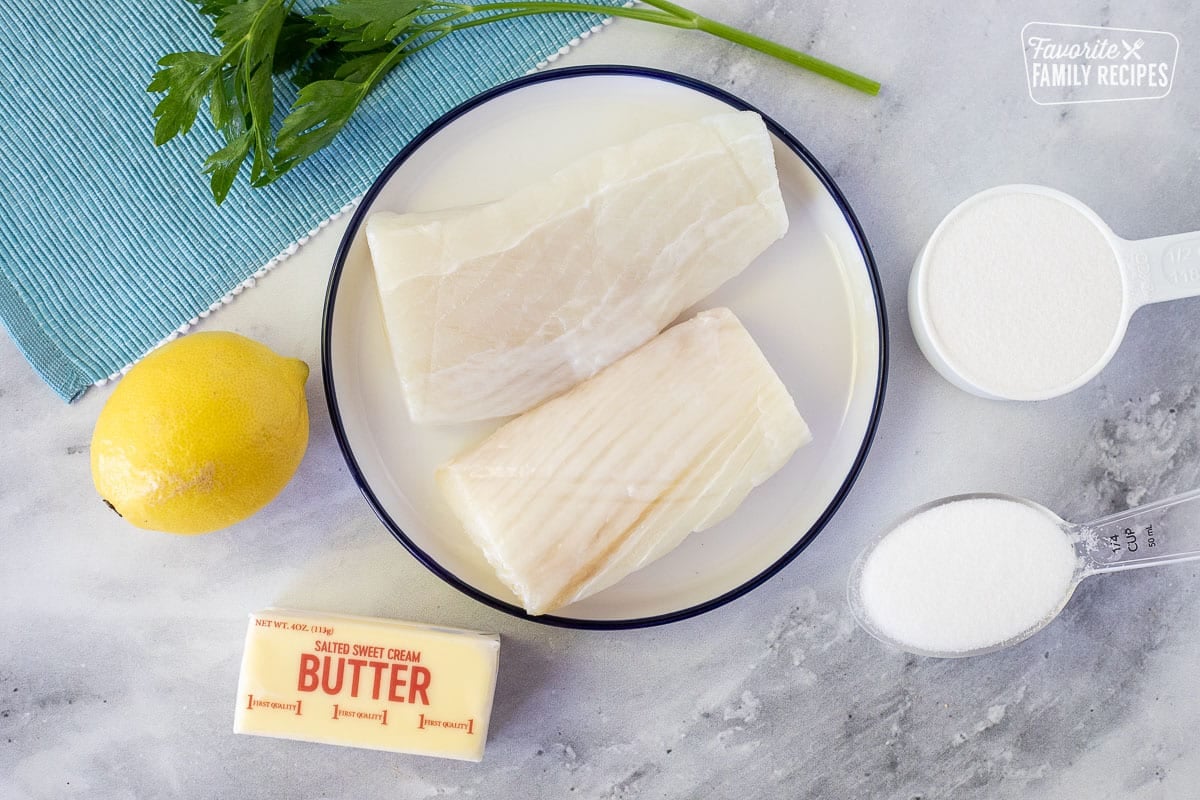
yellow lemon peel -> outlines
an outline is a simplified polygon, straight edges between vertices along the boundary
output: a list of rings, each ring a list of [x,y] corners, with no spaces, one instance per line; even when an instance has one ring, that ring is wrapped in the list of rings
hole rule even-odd
[[[309,424],[304,385],[310,369],[303,361],[282,357],[260,343],[231,332],[199,332],[174,340],[143,358],[118,384],[100,414],[93,433],[91,456],[92,479],[103,500],[136,527],[181,534],[197,534],[223,529],[252,515],[272,500],[292,478],[306,450]]]

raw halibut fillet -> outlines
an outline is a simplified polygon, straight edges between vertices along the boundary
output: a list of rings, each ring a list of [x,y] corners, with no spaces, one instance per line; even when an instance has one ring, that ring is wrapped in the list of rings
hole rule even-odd
[[[446,498],[472,539],[530,614],[544,614],[608,587],[677,546],[689,533],[710,527],[732,513],[750,491],[777,471],[811,435],[789,394],[746,330],[728,309],[714,309],[675,326],[570,391],[507,423],[479,446],[440,467],[436,478]]]
[[[659,128],[628,143],[599,150],[507,198],[483,206],[407,215],[379,212],[367,219],[367,235],[390,342],[412,420],[420,422],[457,422],[517,414],[573,386],[653,337],[684,310],[742,271],[763,250],[787,231],[787,221],[768,133],[760,117],[752,112],[732,112]]]

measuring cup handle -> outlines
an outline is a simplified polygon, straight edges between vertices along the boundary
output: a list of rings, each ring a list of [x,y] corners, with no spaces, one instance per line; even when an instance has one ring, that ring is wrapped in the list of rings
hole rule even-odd
[[[1153,303],[1200,295],[1200,232],[1194,232],[1134,241],[1123,241],[1123,259],[1130,285],[1134,308]]]
[[[1200,559],[1200,488],[1186,493],[1117,513],[1077,527],[1081,540],[1081,549],[1088,573],[1116,571],[1196,559]]]

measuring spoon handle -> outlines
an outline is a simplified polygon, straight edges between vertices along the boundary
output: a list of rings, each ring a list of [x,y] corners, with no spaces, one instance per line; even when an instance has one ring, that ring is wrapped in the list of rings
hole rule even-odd
[[[1115,571],[1200,559],[1200,488],[1186,493],[1117,513],[1076,527],[1087,574]]]
[[[1122,241],[1122,258],[1130,285],[1134,309],[1147,304],[1200,295],[1200,231],[1133,241]]]

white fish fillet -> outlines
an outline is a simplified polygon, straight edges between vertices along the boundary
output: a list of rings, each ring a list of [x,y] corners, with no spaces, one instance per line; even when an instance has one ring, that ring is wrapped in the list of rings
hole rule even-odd
[[[683,311],[742,270],[788,228],[769,136],[761,118],[752,112],[732,112],[658,128],[630,142],[596,151],[544,180],[488,205],[407,215],[379,212],[367,219],[367,234],[389,339],[411,417],[417,422],[457,422],[517,414],[567,389],[656,335]]]
[[[775,473],[811,436],[790,395],[739,320],[728,309],[714,309],[675,326],[566,393],[507,423],[480,445],[443,465],[436,474],[440,488],[474,542],[530,614],[544,614],[605,588],[676,547],[689,533],[710,527],[731,514],[753,488]]]

